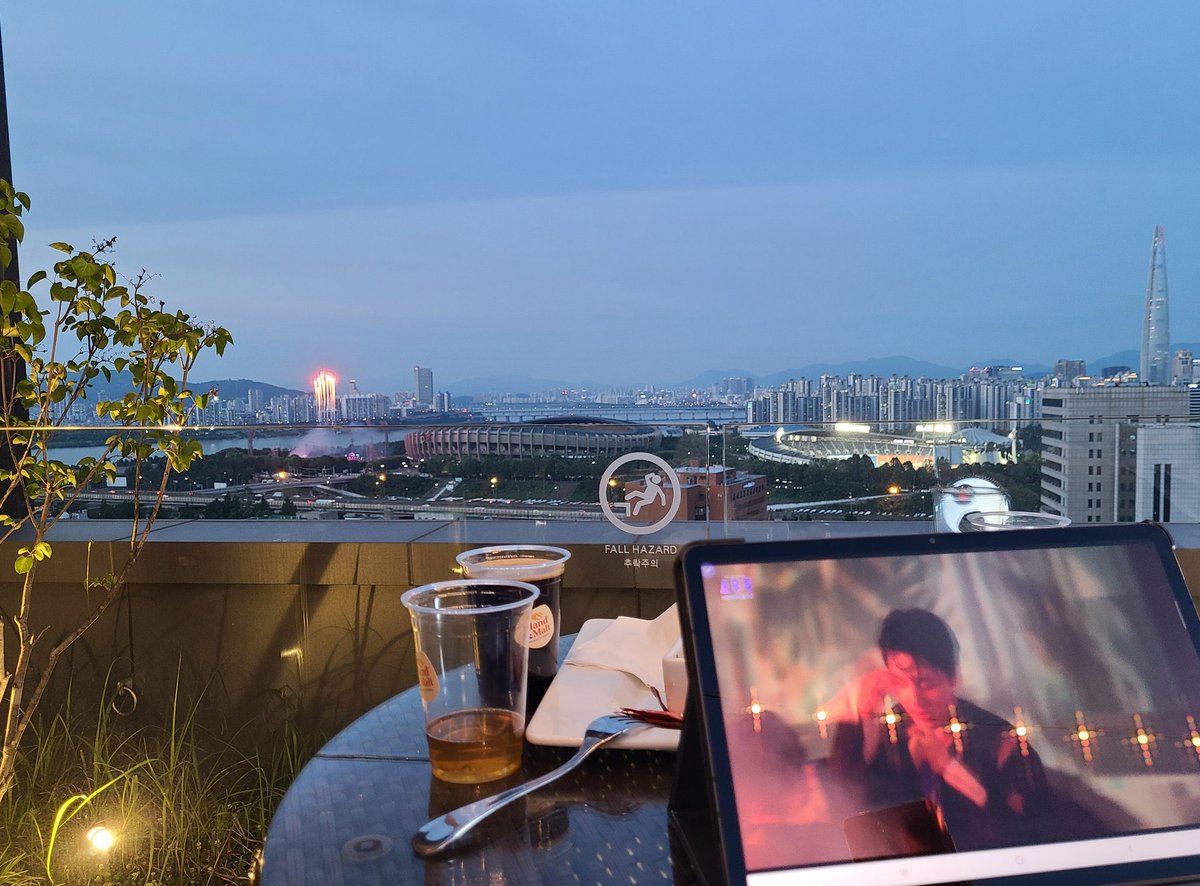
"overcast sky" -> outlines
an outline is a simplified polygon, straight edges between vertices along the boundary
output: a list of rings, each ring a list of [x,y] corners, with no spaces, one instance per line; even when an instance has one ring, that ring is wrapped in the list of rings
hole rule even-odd
[[[413,364],[433,366],[438,389],[461,379],[498,373],[619,383],[668,382],[724,367],[765,374],[805,364],[901,354],[956,366],[999,357],[1042,363],[1137,348],[1154,225],[1165,225],[1173,341],[1200,341],[1200,64],[1200,6],[1191,1],[946,3],[457,2],[212,0],[204,3],[8,3],[1,14],[15,181],[34,201],[21,268],[26,275],[50,259],[40,244],[118,235],[118,267],[153,270],[168,303],[230,327],[236,344],[210,373],[303,388],[318,366],[377,391],[411,389]]]

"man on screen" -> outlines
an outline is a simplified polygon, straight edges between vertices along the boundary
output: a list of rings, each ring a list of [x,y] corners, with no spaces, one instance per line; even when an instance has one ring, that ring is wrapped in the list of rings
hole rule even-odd
[[[923,805],[949,843],[922,851],[981,849],[1050,839],[1044,829],[1050,820],[1050,797],[1041,760],[1011,723],[958,696],[958,644],[944,620],[924,609],[893,610],[881,623],[878,644],[884,665],[858,679],[847,691],[830,758],[831,773],[852,793],[852,803],[874,818],[872,828],[887,830],[889,810],[911,822],[911,809]],[[899,816],[896,827],[909,827]]]

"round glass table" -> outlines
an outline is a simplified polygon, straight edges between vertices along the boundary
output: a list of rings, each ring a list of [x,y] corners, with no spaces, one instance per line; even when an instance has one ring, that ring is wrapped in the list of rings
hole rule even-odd
[[[492,816],[459,846],[428,860],[415,855],[408,841],[415,830],[431,818],[549,771],[570,757],[572,749],[525,745],[522,771],[507,779],[480,785],[453,785],[431,778],[419,692],[415,686],[381,704],[341,731],[305,766],[276,811],[265,840],[260,882],[269,886],[315,886],[418,883],[434,884],[695,883],[686,861],[672,853],[666,816],[675,754],[661,751],[600,749],[573,772]]]

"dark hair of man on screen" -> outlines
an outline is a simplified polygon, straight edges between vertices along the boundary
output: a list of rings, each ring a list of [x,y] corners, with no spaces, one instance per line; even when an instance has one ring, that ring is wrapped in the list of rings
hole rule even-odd
[[[953,633],[943,620],[928,610],[916,608],[894,610],[887,615],[880,626],[878,646],[885,659],[890,652],[904,652],[923,658],[951,679],[957,676],[958,645]]]

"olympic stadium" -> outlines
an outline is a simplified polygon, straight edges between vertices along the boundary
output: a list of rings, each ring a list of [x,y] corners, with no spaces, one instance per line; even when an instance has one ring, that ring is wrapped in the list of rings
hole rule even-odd
[[[517,458],[545,457],[588,458],[620,455],[625,453],[658,449],[661,439],[661,430],[650,426],[589,417],[560,417],[520,423],[487,423],[423,427],[406,433],[404,437],[405,452],[410,457],[420,459],[432,457],[471,458],[498,456]]]

